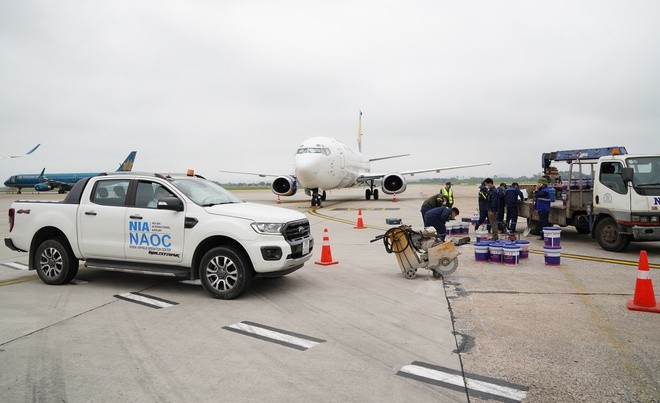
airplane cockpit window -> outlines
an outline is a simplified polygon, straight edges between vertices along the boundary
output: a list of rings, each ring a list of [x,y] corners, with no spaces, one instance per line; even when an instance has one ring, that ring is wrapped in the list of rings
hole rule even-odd
[[[324,147],[302,147],[297,150],[297,154],[322,154],[328,156],[330,155],[330,151],[328,148]]]

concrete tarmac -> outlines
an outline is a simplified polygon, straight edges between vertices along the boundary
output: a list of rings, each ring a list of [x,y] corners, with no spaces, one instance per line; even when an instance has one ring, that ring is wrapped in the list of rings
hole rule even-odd
[[[386,253],[382,243],[369,241],[389,228],[385,218],[401,218],[405,224],[421,227],[421,201],[439,190],[434,186],[411,185],[395,204],[384,194],[379,201],[366,201],[360,188],[330,192],[322,209],[311,210],[304,194],[281,199],[280,206],[301,211],[309,217],[315,238],[314,257],[301,269],[281,279],[258,279],[240,299],[229,301],[211,299],[200,286],[162,278],[81,268],[73,284],[47,287],[30,271],[20,270],[27,262],[26,254],[0,248],[0,391],[3,401],[199,401],[521,401],[658,401],[660,394],[660,315],[626,310],[626,301],[633,296],[640,249],[648,250],[653,283],[660,288],[660,242],[633,244],[626,253],[605,253],[594,240],[567,228],[561,233],[562,258],[560,266],[545,266],[541,242],[532,238],[530,258],[514,266],[475,262],[473,244],[460,246],[459,270],[443,279],[435,279],[422,269],[415,280],[405,279],[393,255]],[[456,202],[464,217],[470,217],[476,208],[476,187],[455,186]],[[268,191],[236,191],[244,200],[276,205],[277,197]],[[61,199],[58,194],[34,195],[0,195],[0,209],[6,210],[13,199]],[[319,266],[325,228],[335,265]],[[135,295],[157,298],[159,309],[124,299]],[[354,229],[360,208],[366,229]],[[7,221],[0,223],[1,233],[8,234]]]

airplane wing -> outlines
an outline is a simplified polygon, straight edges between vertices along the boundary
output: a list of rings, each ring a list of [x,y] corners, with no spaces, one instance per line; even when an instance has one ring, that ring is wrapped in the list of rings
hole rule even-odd
[[[388,156],[373,158],[369,159],[370,162],[383,160],[388,159],[397,158],[411,155],[409,154],[401,154],[397,155]]]
[[[31,149],[31,150],[24,154],[19,155],[1,156],[0,155],[0,159],[13,158],[17,158],[26,156],[34,152],[40,145],[39,143],[38,145]]]
[[[492,163],[478,163],[474,164],[470,164],[454,166],[435,168],[397,172],[402,175],[408,175],[413,176],[416,174],[421,173],[434,172],[438,173],[442,171],[463,168],[488,165]],[[368,173],[359,176],[357,180],[359,182],[364,182],[382,178],[389,173]]]
[[[232,171],[220,170],[219,172],[227,173],[240,174],[256,176],[263,177],[278,177],[283,176],[282,174],[278,174],[260,173],[246,172],[236,171]]]

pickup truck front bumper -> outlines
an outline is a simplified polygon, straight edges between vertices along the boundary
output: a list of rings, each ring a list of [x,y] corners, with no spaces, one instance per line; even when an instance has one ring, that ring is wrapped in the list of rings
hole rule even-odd
[[[13,243],[13,242],[11,238],[5,238],[4,241],[5,241],[5,245],[10,249],[14,251],[23,252],[28,252],[26,251],[16,247]]]

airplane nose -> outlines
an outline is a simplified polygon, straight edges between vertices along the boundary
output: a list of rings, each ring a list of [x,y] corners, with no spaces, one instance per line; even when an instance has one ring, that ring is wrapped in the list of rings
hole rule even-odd
[[[303,186],[308,187],[314,187],[319,170],[319,160],[318,156],[310,155],[303,155],[296,159],[295,166],[295,173],[297,178]]]

